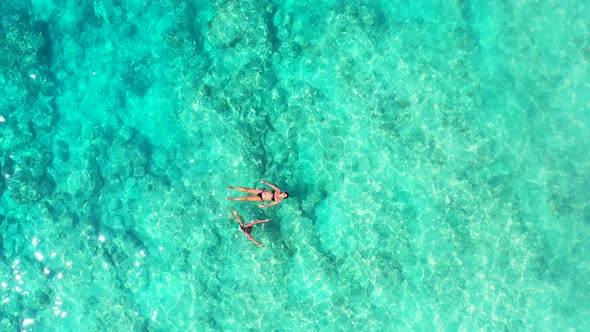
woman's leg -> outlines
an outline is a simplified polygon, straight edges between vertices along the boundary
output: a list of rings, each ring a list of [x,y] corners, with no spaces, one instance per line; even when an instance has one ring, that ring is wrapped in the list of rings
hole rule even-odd
[[[251,196],[237,197],[233,198],[231,197],[227,197],[227,200],[244,201],[252,201],[261,202],[261,201],[260,197],[256,195],[257,196]]]
[[[231,190],[235,190],[252,194],[257,195],[260,191],[260,189],[254,188],[237,187],[229,186],[228,189]]]

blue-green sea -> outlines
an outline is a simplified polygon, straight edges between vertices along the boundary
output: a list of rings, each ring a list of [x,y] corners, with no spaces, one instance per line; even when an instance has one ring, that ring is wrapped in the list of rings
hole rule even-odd
[[[0,5],[0,331],[589,331],[590,319],[590,2],[581,0],[415,0],[317,1],[291,0],[1,0]],[[257,203],[226,200],[239,195],[227,186],[266,188],[259,180],[266,180],[291,194],[278,205],[261,210]],[[230,214],[233,206],[247,221],[270,218],[268,223],[255,226],[251,235],[266,246],[259,248],[242,235]]]

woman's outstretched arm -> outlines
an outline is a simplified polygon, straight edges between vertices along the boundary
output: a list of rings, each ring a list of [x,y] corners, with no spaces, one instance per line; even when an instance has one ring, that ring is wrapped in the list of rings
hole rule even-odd
[[[265,246],[261,243],[255,240],[250,234],[246,233],[245,234],[248,238],[251,241],[257,245],[261,247],[263,247]]]
[[[268,222],[269,220],[270,219],[265,219],[263,220],[259,220],[253,221],[245,225],[244,227],[251,227],[257,224],[264,223]]]
[[[283,191],[281,189],[274,185],[264,180],[261,180],[261,183],[265,184],[274,189],[275,190]]]
[[[279,203],[281,202],[279,201],[275,201],[273,202],[272,202],[268,204],[259,204],[258,206],[261,208],[265,208],[270,207]]]

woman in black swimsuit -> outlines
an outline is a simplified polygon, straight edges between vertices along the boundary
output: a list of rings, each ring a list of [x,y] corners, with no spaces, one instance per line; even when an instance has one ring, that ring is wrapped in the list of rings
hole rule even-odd
[[[244,221],[240,214],[232,207],[232,216],[234,220],[235,221],[239,223],[240,223],[239,228],[240,232],[241,232],[251,241],[261,247],[265,246],[261,243],[255,240],[250,234],[252,230],[254,225],[261,223],[265,223],[269,221],[269,219],[253,221],[247,224]]]
[[[264,180],[260,182],[272,188],[273,190],[260,189],[256,188],[249,188],[228,186],[228,190],[235,190],[252,194],[252,196],[246,196],[233,198],[229,197],[226,199],[231,200],[245,201],[262,202],[271,201],[271,203],[265,204],[260,204],[259,207],[262,208],[270,207],[279,203],[284,199],[288,198],[289,194],[285,191],[283,191],[279,188],[268,182]]]

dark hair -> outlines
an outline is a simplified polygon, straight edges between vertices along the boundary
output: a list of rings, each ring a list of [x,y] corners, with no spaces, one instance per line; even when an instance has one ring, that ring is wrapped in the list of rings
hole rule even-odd
[[[286,192],[282,192],[286,195],[285,198],[287,198],[289,197],[289,193],[285,191]]]

